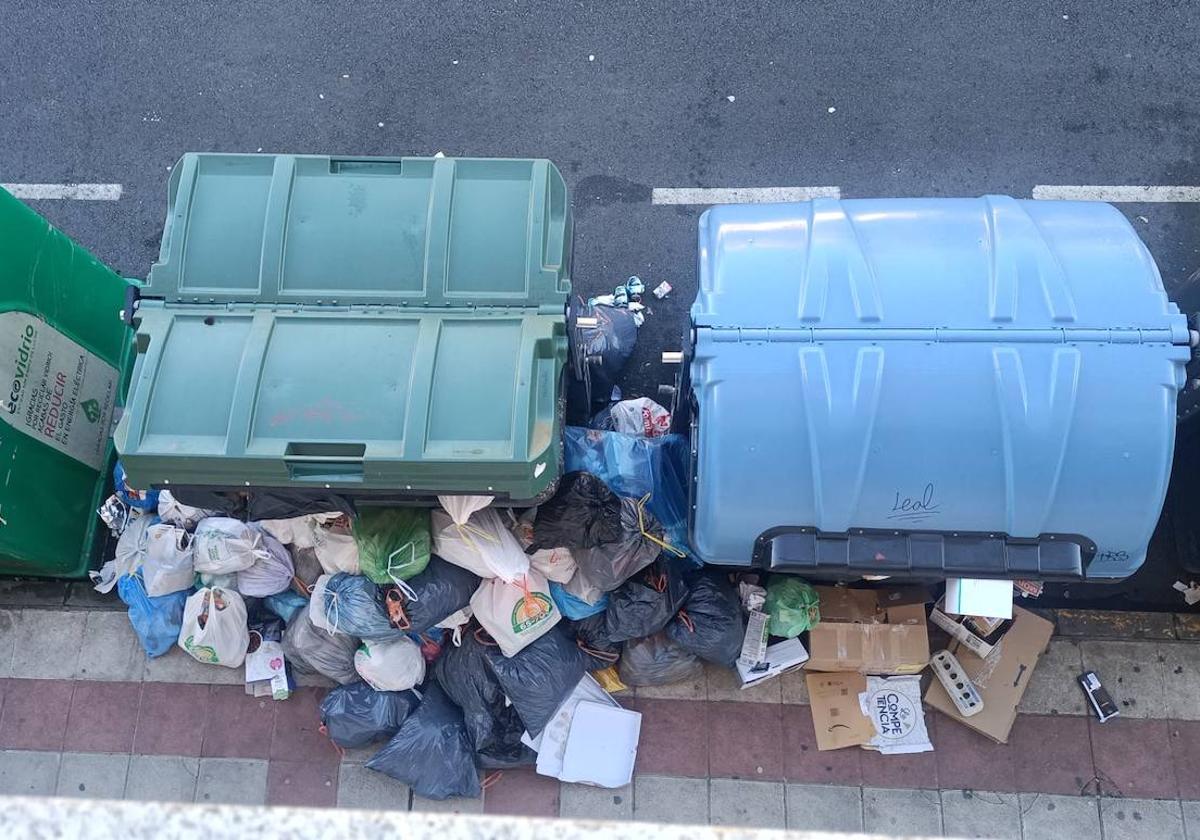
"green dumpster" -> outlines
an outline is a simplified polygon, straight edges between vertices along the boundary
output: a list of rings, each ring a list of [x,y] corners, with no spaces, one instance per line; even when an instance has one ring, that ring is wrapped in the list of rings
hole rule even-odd
[[[396,500],[430,502],[438,494],[490,494],[505,502],[534,501],[551,491],[561,470],[562,376],[567,352],[565,305],[569,290],[572,219],[564,180],[549,161],[531,160],[187,154],[173,170],[161,252],[145,284],[119,277],[20,202],[0,189],[0,261],[5,299],[0,309],[1,418],[0,573],[76,578],[98,564],[106,531],[95,512],[109,491],[111,469],[118,452],[133,487],[207,491],[256,489],[343,494],[358,501]]]
[[[129,328],[121,317],[130,285],[17,199],[0,188],[0,271],[3,299],[0,303],[0,421],[0,462],[4,480],[0,492],[0,574],[81,577],[100,554],[107,531],[95,513],[106,494],[114,456],[111,435],[113,418],[124,397],[125,376],[132,354]]]

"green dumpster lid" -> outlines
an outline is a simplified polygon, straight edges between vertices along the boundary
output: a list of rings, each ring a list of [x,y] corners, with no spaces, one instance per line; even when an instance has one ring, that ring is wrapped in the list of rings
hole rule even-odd
[[[344,158],[303,155],[191,154],[184,155],[171,176],[168,213],[159,260],[152,268],[144,296],[185,303],[272,303],[339,306],[388,305],[415,307],[563,307],[569,290],[570,217],[564,181],[555,166],[547,160],[415,158]]]

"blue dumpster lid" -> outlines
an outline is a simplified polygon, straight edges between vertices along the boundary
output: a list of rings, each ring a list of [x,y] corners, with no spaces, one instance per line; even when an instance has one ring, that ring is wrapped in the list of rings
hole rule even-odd
[[[1106,204],[1038,202],[988,197],[977,199],[859,200],[715,208],[700,219],[700,288],[692,311],[694,342],[690,376],[696,404],[692,548],[706,562],[745,564],[780,532],[804,530],[811,534],[889,533],[977,534],[1031,541],[1048,534],[1080,538],[1089,577],[1124,577],[1141,562],[1165,495],[1173,450],[1176,396],[1189,355],[1187,321],[1168,300],[1152,257],[1122,215]],[[891,551],[878,551],[881,573],[898,573]]]

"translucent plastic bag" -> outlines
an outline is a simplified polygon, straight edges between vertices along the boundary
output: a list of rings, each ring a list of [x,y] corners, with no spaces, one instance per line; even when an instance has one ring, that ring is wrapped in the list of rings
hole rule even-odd
[[[688,554],[688,492],[687,465],[690,454],[687,438],[676,433],[652,438],[568,426],[564,431],[564,467],[567,472],[583,471],[599,477],[611,491],[619,497],[645,499],[645,507],[661,525],[665,533],[664,539],[680,554]]]
[[[448,495],[438,496],[439,503],[455,523],[463,524],[467,523],[473,514],[486,508],[494,501],[494,496]]]
[[[488,664],[497,678],[505,695],[516,709],[531,736],[536,737],[550,720],[558,708],[583,677],[585,670],[585,658],[573,638],[561,629],[555,629],[539,638],[511,657],[502,655],[496,648],[489,649]]]
[[[362,574],[378,584],[394,583],[417,575],[427,566],[430,556],[430,521],[428,508],[395,508],[364,507],[353,523],[352,531],[358,551],[359,564]]]
[[[327,627],[333,631],[366,640],[383,641],[396,639],[403,636],[403,631],[395,628],[390,623],[381,589],[367,578],[359,575],[337,574],[326,580],[321,596],[324,606],[323,612]],[[318,597],[315,588],[313,598]]]
[[[667,636],[665,630],[651,636],[626,642],[618,666],[620,680],[630,686],[658,686],[697,679],[703,676],[703,666],[700,659],[685,650]]]
[[[304,674],[320,674],[338,683],[347,684],[359,681],[360,677],[355,669],[354,656],[359,643],[358,639],[342,634],[332,634],[313,625],[306,610],[295,613],[288,624],[283,636],[282,643],[285,658],[296,672]]]
[[[498,680],[488,664],[488,651],[471,631],[463,635],[459,646],[449,645],[433,666],[433,676],[452,701],[462,709],[467,730],[472,744],[484,768],[495,769],[532,764],[536,755],[520,741],[525,727],[515,707],[508,703]]]
[[[97,571],[89,572],[89,578],[93,581],[95,590],[102,593],[110,593],[120,578],[130,576],[141,569],[145,561],[149,526],[157,523],[157,517],[149,514],[129,517],[117,542],[114,559],[108,561]]]
[[[407,785],[419,796],[440,800],[455,796],[474,798],[480,795],[481,789],[478,771],[462,712],[436,683],[429,683],[424,687],[420,704],[405,720],[386,746],[366,763],[368,768],[385,774]]]
[[[466,569],[444,561],[434,554],[423,572],[408,580],[383,587],[384,603],[391,625],[395,628],[417,634],[426,633],[469,604],[472,597],[479,587],[481,579]]]
[[[129,607],[128,616],[143,649],[149,657],[157,657],[169,652],[178,640],[183,623],[184,608],[189,592],[180,591],[153,598],[147,594],[142,577],[138,574],[121,576],[115,582],[120,599]]]
[[[218,511],[199,508],[184,504],[178,501],[169,490],[163,490],[159,492],[157,510],[159,517],[163,522],[180,527],[188,531],[193,531],[200,521],[206,518],[215,517],[221,515]]]
[[[232,590],[205,587],[199,590],[187,599],[184,610],[183,623],[178,639],[178,646],[199,662],[233,668],[240,667],[244,661],[249,643],[246,606],[239,593]]]
[[[695,577],[683,607],[667,627],[668,635],[685,650],[708,662],[732,668],[738,658],[745,635],[746,624],[737,591],[724,573],[706,572]]]
[[[360,748],[377,741],[392,737],[420,701],[413,691],[378,691],[362,681],[336,687],[329,691],[320,705],[320,716],[325,732],[334,743],[345,749]]]
[[[387,641],[364,640],[355,652],[354,661],[356,671],[370,686],[378,691],[404,691],[413,688],[425,680],[426,665],[420,646],[405,636]]]
[[[197,573],[229,574],[248,568],[258,560],[267,557],[268,553],[263,544],[261,532],[248,524],[232,518],[214,517],[201,520],[196,529],[193,543],[194,551],[194,566]]]
[[[807,631],[820,621],[819,597],[815,589],[805,581],[797,577],[776,574],[769,577],[764,609],[769,615],[768,630],[771,635],[786,638],[794,638]]]
[[[490,578],[483,581],[469,603],[476,619],[495,640],[505,656],[511,656],[552,629],[562,617],[550,595],[547,582],[535,570],[531,570],[516,583],[508,583],[498,578]]]
[[[451,563],[464,567],[482,578],[498,577],[507,582],[515,581],[529,570],[529,559],[495,508],[487,508],[475,512],[467,522],[457,522],[450,514],[437,510],[432,511],[433,547],[434,553]]]
[[[237,572],[237,588],[243,595],[253,597],[265,597],[278,594],[290,588],[294,577],[294,566],[290,553],[279,541],[267,534],[261,534],[263,555],[258,558],[251,567]]]
[[[142,567],[146,591],[149,596],[156,597],[192,588],[195,576],[193,561],[192,538],[182,527],[163,523],[148,526],[145,533],[145,552]]]
[[[591,428],[641,437],[660,437],[670,432],[671,418],[670,411],[650,398],[643,397],[634,399],[621,400],[608,406],[600,411],[589,424]]]
[[[689,561],[661,556],[655,563],[629,580],[610,594],[605,616],[606,633],[614,642],[650,636],[665,628],[686,601],[689,593],[687,574],[691,568]]]

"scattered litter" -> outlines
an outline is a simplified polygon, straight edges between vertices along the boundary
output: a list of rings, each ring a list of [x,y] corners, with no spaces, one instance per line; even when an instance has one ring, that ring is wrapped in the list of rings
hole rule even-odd
[[[578,783],[607,788],[621,788],[631,783],[640,735],[641,713],[590,701],[579,703],[571,724],[559,776],[562,781]]]
[[[932,751],[933,747],[927,732],[921,700],[920,678],[916,676],[897,676],[884,678],[870,675],[867,679],[867,690],[858,696],[862,713],[871,719],[876,735],[869,741],[867,746],[885,755],[909,754]]]
[[[770,616],[769,629],[771,635],[783,638],[794,638],[807,631],[820,621],[819,597],[816,590],[803,579],[791,575],[772,574],[768,581],[764,610]]]
[[[735,101],[736,97],[733,95],[729,95],[726,97],[727,101],[731,103]]]
[[[914,586],[869,590],[855,590],[838,587],[814,586],[819,598],[820,622],[811,628],[809,635],[810,660],[805,667],[819,671],[857,671],[862,673],[882,675],[919,673],[928,663],[930,656],[925,609],[928,594],[923,588]]]
[[[1040,597],[1044,590],[1044,583],[1040,581],[1024,580],[1013,580],[1014,589],[1020,594],[1022,598],[1036,598]]]
[[[382,128],[385,126],[384,122],[378,122],[377,125],[377,127]]]
[[[809,660],[809,654],[799,639],[787,639],[765,647],[764,655],[756,662],[751,664],[739,658],[736,667],[742,689],[746,689],[770,679],[798,669]]]
[[[945,602],[947,611],[952,614],[1004,619],[1011,619],[1013,606],[1013,587],[1011,581],[1000,579],[979,579],[949,578],[946,582]]]
[[[594,62],[596,57],[594,54],[589,54],[588,59],[589,62]]]
[[[665,280],[653,289],[652,293],[654,297],[660,300],[665,299],[673,289],[670,283]]]
[[[536,770],[538,774],[558,778],[562,776],[565,752],[571,735],[573,721],[580,704],[586,702],[594,703],[611,708],[621,708],[591,675],[585,674],[555,711],[540,734],[536,738],[525,732],[521,741],[537,753]]]
[[[1191,606],[1200,603],[1200,585],[1193,581],[1185,584],[1181,581],[1176,581],[1172,588],[1182,594],[1187,605]]]
[[[1077,679],[1100,723],[1104,723],[1108,720],[1119,715],[1119,710],[1111,696],[1101,683],[1095,671],[1087,671],[1080,675]]]
[[[836,107],[830,106],[827,110],[828,114],[832,114],[836,112]]]

